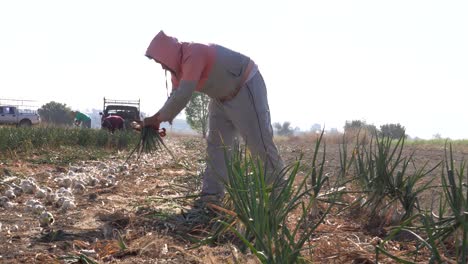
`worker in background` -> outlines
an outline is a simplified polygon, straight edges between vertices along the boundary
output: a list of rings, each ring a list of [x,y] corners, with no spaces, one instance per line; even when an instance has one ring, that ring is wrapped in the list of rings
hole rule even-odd
[[[271,183],[275,180],[272,176],[284,168],[283,162],[273,141],[273,130],[271,124],[266,85],[257,65],[249,57],[219,45],[183,42],[160,31],[151,42],[146,52],[146,56],[160,64],[163,69],[171,73],[172,85],[172,94],[158,112],[152,116],[144,119],[144,124],[159,128],[160,122],[171,122],[177,115],[186,106],[194,92],[206,93],[211,99],[209,106],[209,130],[207,141],[208,164],[203,176],[201,202],[217,202],[223,197],[225,192],[224,185],[219,176],[227,180],[227,170],[224,155],[225,146],[232,146],[235,138],[238,134],[242,136],[254,158],[259,158],[265,163],[269,177],[266,182]]]
[[[109,132],[113,133],[117,130],[123,130],[125,121],[121,116],[115,115],[110,115],[106,117],[105,117],[103,121],[102,122],[101,127],[104,128],[108,129]]]
[[[87,115],[79,111],[71,111],[71,113],[74,119],[74,122],[75,126],[80,127],[80,126],[86,128],[91,128],[91,118]]]

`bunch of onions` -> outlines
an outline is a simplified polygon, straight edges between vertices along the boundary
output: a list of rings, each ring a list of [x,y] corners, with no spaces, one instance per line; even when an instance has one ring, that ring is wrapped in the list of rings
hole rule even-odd
[[[174,156],[170,150],[166,146],[162,138],[166,133],[164,128],[160,130],[158,127],[148,126],[143,126],[141,129],[141,126],[135,123],[136,124],[132,124],[132,127],[137,130],[141,130],[140,139],[135,147],[131,152],[127,158],[126,163],[134,153],[137,152],[137,160],[139,159],[142,153],[150,154],[160,150],[164,148],[174,159]]]

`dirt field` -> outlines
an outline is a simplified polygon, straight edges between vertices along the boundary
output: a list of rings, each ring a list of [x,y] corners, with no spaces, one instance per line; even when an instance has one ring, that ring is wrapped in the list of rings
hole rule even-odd
[[[74,152],[69,150],[32,153],[26,156],[5,158],[0,165],[0,197],[13,185],[29,178],[38,188],[29,193],[18,194],[0,209],[0,263],[78,263],[79,257],[84,255],[101,263],[258,263],[253,255],[239,251],[239,242],[228,234],[214,245],[198,245],[195,241],[208,237],[213,229],[216,212],[194,208],[193,204],[200,189],[200,174],[204,166],[205,144],[201,138],[182,136],[168,137],[167,144],[179,160],[175,161],[168,156],[160,155],[144,156],[138,161],[132,159],[129,165],[123,164],[127,153],[101,154],[97,155],[83,150]],[[315,263],[375,263],[375,246],[387,230],[370,230],[364,227],[367,221],[364,215],[345,212],[329,215],[310,240],[311,249],[303,253]],[[280,139],[278,145],[282,156],[287,162],[295,160],[302,152],[306,161],[311,158],[314,141],[302,138]],[[405,153],[415,152],[415,159],[419,165],[428,162],[431,167],[444,159],[444,146],[407,146]],[[333,176],[337,174],[340,167],[338,145],[328,142],[326,152],[326,172]],[[388,250],[398,254],[405,254],[415,248],[415,242],[391,241]],[[41,211],[41,205],[54,216],[54,222],[50,227],[42,228],[39,223],[39,216],[34,212]],[[467,157],[467,149],[456,149],[456,159]],[[421,257],[416,261],[427,262],[427,252],[421,251]],[[393,263],[389,258],[381,257],[378,263]],[[440,177],[440,169],[434,172],[430,177]],[[69,259],[59,259],[67,255]]]

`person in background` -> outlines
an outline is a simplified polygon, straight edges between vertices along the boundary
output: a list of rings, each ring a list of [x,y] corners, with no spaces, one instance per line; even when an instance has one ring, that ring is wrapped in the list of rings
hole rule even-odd
[[[102,128],[104,128],[108,129],[109,132],[114,133],[116,129],[117,130],[123,130],[125,121],[121,116],[115,115],[112,115],[105,117],[102,123]]]
[[[72,111],[71,113],[74,119],[74,122],[75,126],[80,127],[80,126],[86,128],[91,128],[91,118],[87,115],[78,111]]]
[[[209,130],[207,141],[208,164],[203,176],[201,199],[202,204],[209,202],[219,202],[225,194],[224,184],[218,177],[227,178],[227,170],[224,158],[225,146],[232,147],[238,134],[242,136],[253,157],[261,159],[265,163],[267,174],[267,183],[273,183],[276,179],[275,175],[284,168],[283,162],[273,141],[273,130],[271,124],[266,85],[258,67],[250,57],[216,44],[205,44],[189,42],[183,42],[160,31],[150,43],[145,55],[149,58],[160,64],[163,69],[171,73],[172,85],[172,91],[171,95],[159,111],[152,116],[144,119],[143,125],[159,128],[160,122],[171,122],[188,103],[193,93],[198,92],[205,93],[211,98],[209,106]]]

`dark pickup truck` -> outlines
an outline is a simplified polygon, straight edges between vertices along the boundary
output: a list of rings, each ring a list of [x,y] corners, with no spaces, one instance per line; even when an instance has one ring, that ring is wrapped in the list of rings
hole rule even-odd
[[[125,122],[125,128],[130,130],[131,126],[131,122],[136,121],[141,121],[140,110],[140,100],[120,100],[108,99],[104,98],[103,111],[104,112],[100,112],[101,118],[101,125],[105,118],[111,115],[115,115],[119,116],[123,118]]]

